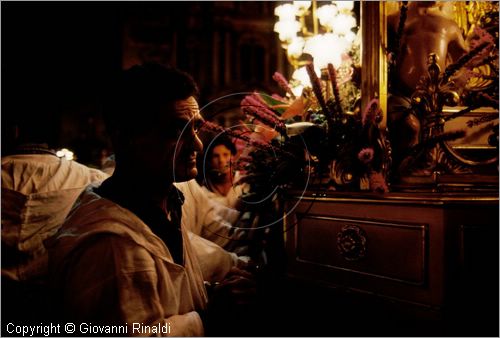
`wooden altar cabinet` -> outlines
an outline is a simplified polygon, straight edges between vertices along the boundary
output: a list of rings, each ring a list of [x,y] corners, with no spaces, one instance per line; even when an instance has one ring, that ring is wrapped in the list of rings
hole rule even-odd
[[[477,303],[491,302],[498,312],[498,225],[498,192],[484,193],[389,193],[385,195],[331,192],[309,192],[302,196],[298,193],[287,201],[287,213],[284,224],[285,244],[287,255],[287,277],[302,281],[382,298],[388,301],[422,309],[426,313],[441,314],[443,309],[452,308],[456,311],[479,311],[471,308]]]

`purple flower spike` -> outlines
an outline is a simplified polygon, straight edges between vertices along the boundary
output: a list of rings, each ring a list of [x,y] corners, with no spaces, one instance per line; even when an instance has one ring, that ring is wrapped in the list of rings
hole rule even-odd
[[[277,83],[285,92],[289,93],[292,98],[295,98],[295,95],[294,95],[288,82],[284,76],[279,72],[275,72],[272,77]]]

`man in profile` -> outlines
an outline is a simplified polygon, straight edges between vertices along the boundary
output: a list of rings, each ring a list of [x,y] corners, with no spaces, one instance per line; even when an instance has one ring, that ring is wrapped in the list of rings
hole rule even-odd
[[[140,323],[151,328],[159,325],[169,329],[169,336],[204,335],[204,322],[208,298],[199,264],[181,222],[182,194],[172,183],[186,181],[196,177],[196,154],[204,147],[196,134],[202,121],[196,100],[197,88],[190,76],[178,70],[165,68],[154,64],[133,67],[124,73],[111,91],[105,111],[105,118],[116,156],[116,167],[112,176],[97,187],[89,187],[79,198],[59,233],[52,240],[49,259],[52,279],[66,320],[106,325],[128,325],[128,335],[144,335],[144,332],[133,332],[133,323]],[[242,285],[249,282],[243,275],[226,277],[226,285]]]

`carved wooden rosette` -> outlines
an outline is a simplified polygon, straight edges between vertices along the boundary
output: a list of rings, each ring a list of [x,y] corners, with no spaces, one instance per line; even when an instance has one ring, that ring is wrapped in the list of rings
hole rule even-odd
[[[366,246],[367,240],[366,235],[362,228],[355,225],[345,225],[337,235],[337,247],[339,251],[343,258],[349,261],[354,261],[359,260],[365,257],[366,251]]]

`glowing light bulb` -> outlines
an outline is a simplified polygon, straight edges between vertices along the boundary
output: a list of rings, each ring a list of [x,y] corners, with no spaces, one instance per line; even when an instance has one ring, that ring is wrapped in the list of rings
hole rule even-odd
[[[74,153],[66,148],[62,148],[56,152],[56,156],[60,158],[64,158],[67,160],[73,160],[74,158]]]
[[[303,66],[294,71],[291,78],[299,82],[299,84],[305,87],[311,87],[311,83],[305,66]],[[315,72],[318,77],[322,76],[321,75],[321,70],[315,63],[314,68]]]
[[[279,33],[279,39],[282,41],[289,41],[296,37],[296,33],[300,30],[300,23],[296,21],[277,21],[274,27],[274,31]]]
[[[288,47],[287,51],[289,55],[293,57],[300,57],[300,55],[302,55],[305,42],[304,38],[298,37],[294,37]]]
[[[353,16],[345,14],[338,14],[333,20],[332,26],[335,33],[338,34],[347,34],[352,31],[351,30],[352,28],[356,26],[356,20]]]
[[[328,33],[329,34],[318,35],[311,38],[307,41],[304,48],[304,52],[313,56],[315,65],[321,69],[326,68],[328,63],[332,63],[337,68],[339,67],[342,61],[342,55],[348,47],[347,41],[334,34]]]
[[[354,1],[332,1],[337,7],[339,11],[352,11],[354,7]]]
[[[295,6],[291,4],[282,4],[284,5],[277,6],[275,9],[275,15],[278,16],[280,21],[291,21],[295,20],[295,16],[297,15],[297,10]]]
[[[321,25],[325,26],[331,29],[332,27],[333,21],[338,11],[336,6],[332,5],[325,5],[318,8],[316,13]]]
[[[350,44],[352,44],[355,40],[356,38],[356,34],[351,31],[350,31],[344,35],[344,39]]]

